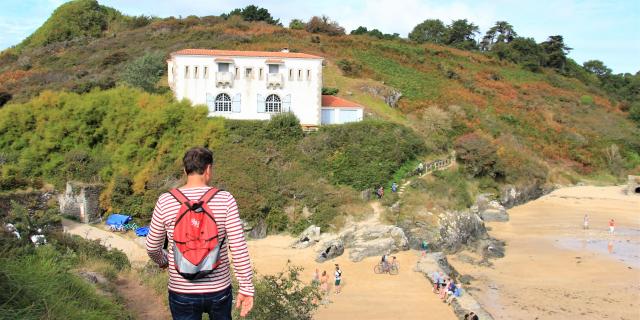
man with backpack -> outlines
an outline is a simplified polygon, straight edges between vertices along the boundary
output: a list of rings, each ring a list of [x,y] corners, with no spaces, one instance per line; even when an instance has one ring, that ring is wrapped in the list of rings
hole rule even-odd
[[[146,241],[148,256],[161,267],[169,269],[169,304],[173,319],[201,319],[203,313],[208,313],[210,319],[222,320],[231,319],[232,299],[231,276],[228,251],[231,252],[235,274],[239,284],[236,307],[240,309],[240,315],[244,318],[252,308],[254,289],[252,281],[252,268],[235,198],[229,193],[208,186],[212,176],[213,154],[208,149],[197,147],[187,151],[183,159],[184,171],[187,177],[186,184],[160,196],[155,206]],[[162,249],[166,237],[168,240],[168,252]]]

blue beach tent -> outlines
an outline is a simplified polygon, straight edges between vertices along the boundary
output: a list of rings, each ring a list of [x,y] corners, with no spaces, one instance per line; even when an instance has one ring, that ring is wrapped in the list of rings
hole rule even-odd
[[[133,219],[130,216],[118,214],[112,214],[107,218],[106,223],[106,225],[113,226],[122,226],[126,224]]]

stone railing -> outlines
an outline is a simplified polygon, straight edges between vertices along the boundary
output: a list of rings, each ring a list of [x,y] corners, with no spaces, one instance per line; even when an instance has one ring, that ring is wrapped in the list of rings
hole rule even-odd
[[[216,87],[222,87],[224,88],[233,86],[234,76],[231,72],[217,72],[215,77],[216,83]]]
[[[284,80],[283,75],[279,73],[268,73],[267,76],[267,88],[278,88],[282,89],[283,88]]]

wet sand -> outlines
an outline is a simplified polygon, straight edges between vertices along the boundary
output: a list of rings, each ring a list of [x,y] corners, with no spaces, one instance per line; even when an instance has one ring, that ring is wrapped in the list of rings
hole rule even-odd
[[[489,223],[491,236],[506,241],[506,258],[493,260],[493,267],[482,267],[461,261],[458,256],[450,256],[449,260],[459,272],[476,277],[471,286],[479,290],[473,292],[474,297],[497,319],[640,319],[640,195],[626,196],[620,187],[572,187],[557,190],[547,196],[509,210],[510,221]],[[612,237],[608,232],[608,221],[612,217],[616,222],[616,233]],[[583,230],[582,223],[585,212],[590,215],[590,229]]]
[[[343,272],[343,286],[341,294],[335,294],[331,285],[330,303],[319,307],[313,319],[356,319],[456,319],[450,307],[440,301],[431,291],[429,283],[423,275],[413,271],[419,256],[418,251],[406,251],[395,254],[399,260],[400,268],[400,275],[374,274],[373,267],[379,261],[379,257],[371,257],[355,263],[348,260],[348,251],[338,258],[321,264],[314,261],[314,252],[313,248],[301,249],[287,248],[295,239],[287,236],[270,236],[261,240],[249,241],[249,248],[252,261],[260,274],[274,274],[284,269],[287,261],[305,268],[303,279],[310,282],[316,267],[327,272],[333,285],[334,263],[339,263]]]

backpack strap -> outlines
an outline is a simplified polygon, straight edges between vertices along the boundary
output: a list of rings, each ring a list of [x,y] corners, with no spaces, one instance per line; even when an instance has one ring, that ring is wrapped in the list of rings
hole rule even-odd
[[[203,195],[199,200],[198,202],[207,203],[219,192],[223,190],[213,187],[203,194]]]
[[[188,203],[189,200],[188,199],[178,188],[174,188],[169,191],[172,196],[182,205],[183,204]]]

